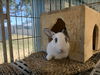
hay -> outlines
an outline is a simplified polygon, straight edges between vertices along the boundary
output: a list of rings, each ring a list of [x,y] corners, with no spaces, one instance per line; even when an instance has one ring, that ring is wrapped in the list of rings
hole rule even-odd
[[[39,53],[34,53],[32,54],[28,57],[23,60],[28,64],[29,67],[32,71],[34,73],[37,75],[42,75],[40,74],[45,75],[70,75],[80,73],[84,74],[83,73],[92,69],[100,58],[100,53],[96,54],[92,57],[85,63],[81,63],[73,60],[71,60],[68,58],[63,59],[59,60],[53,60],[55,59],[48,61],[47,61],[45,57],[46,57],[46,53],[44,52],[37,52]]]
[[[32,54],[28,57],[24,59],[23,59],[28,66],[28,67],[32,72],[33,74],[31,75],[74,75],[72,74],[77,75],[77,74],[84,75],[89,75],[89,71],[91,71],[91,70],[95,65],[100,58],[100,53],[95,54],[94,56],[89,59],[86,63],[82,63],[72,60],[71,60],[68,58],[63,59],[59,60],[53,60],[55,59],[48,61],[47,61],[45,57],[46,57],[46,53],[44,52],[36,52],[38,53],[34,53]],[[15,66],[9,65],[11,64],[3,63],[5,64],[1,64],[0,67],[0,75],[2,74],[3,75],[22,75],[22,72],[14,67]]]

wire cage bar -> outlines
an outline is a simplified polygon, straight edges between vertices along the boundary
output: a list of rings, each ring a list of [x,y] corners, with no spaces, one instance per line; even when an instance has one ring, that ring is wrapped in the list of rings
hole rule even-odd
[[[10,61],[13,62],[14,61],[13,52],[12,40],[11,27],[10,19],[9,8],[9,0],[6,0],[6,5],[7,13],[6,11],[7,15],[7,22],[8,34],[9,44],[10,56]]]
[[[26,57],[32,53],[32,52],[36,52],[41,50],[40,46],[41,44],[41,40],[40,23],[40,17],[41,13],[45,12],[49,12],[57,10],[60,10],[64,8],[68,8],[73,6],[80,5],[84,4],[99,12],[100,12],[100,1],[98,0],[23,0],[0,0],[0,25],[2,33],[1,31],[0,34],[0,38],[3,38],[1,39],[0,40],[0,51],[4,53],[3,54],[2,56],[5,58],[0,58],[1,59],[5,61],[3,62],[11,62],[22,59]],[[0,61],[0,63],[4,63],[2,62]]]
[[[2,37],[1,35],[2,39],[3,50],[4,62],[5,62],[9,61],[7,59],[7,53],[6,44],[5,33],[4,20],[3,12],[2,7],[2,1],[0,0],[0,24],[1,22],[0,26],[2,31],[1,30],[2,34]]]

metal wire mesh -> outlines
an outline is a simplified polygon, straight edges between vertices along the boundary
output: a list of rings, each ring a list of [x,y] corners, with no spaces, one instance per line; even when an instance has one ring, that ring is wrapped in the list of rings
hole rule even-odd
[[[14,61],[17,60],[22,59],[27,56],[31,54],[33,52],[40,51],[41,40],[40,23],[40,17],[41,13],[46,12],[48,12],[56,10],[60,10],[67,7],[67,8],[73,6],[84,4],[87,5],[92,8],[96,10],[96,11],[100,11],[100,1],[98,0],[2,0],[3,13],[7,14],[8,12],[10,17],[10,21],[11,27],[10,26],[11,34],[12,35],[10,35],[8,31],[9,31],[9,30],[8,26],[9,27],[7,23],[8,20],[5,14],[4,18],[5,16],[4,25],[4,30],[3,28],[2,30],[0,26],[0,60],[1,58],[0,63],[6,62],[4,61],[5,57],[4,59],[4,54],[2,53],[5,53],[4,50],[3,44],[6,48],[7,46],[7,56],[9,63],[11,58],[12,60],[14,57]],[[9,12],[7,11],[6,6],[7,2],[5,1],[8,1],[9,5]],[[2,36],[6,36],[5,37],[6,41],[5,45],[3,41],[4,41],[3,39],[2,41]],[[9,49],[11,49],[11,45],[12,45],[13,56],[10,55],[11,50]],[[10,42],[12,42],[12,44],[9,43],[9,39],[9,35],[10,37],[11,36],[11,41]],[[5,31],[5,35],[3,35],[1,32],[4,31]],[[0,13],[0,15],[4,15],[2,14]],[[0,25],[1,26],[1,22]]]

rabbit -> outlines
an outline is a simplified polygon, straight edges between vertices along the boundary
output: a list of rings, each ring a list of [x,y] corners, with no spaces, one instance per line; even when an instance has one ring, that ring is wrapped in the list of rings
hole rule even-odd
[[[47,60],[51,60],[52,58],[57,59],[61,59],[67,57],[69,53],[70,46],[69,41],[69,37],[64,34],[65,30],[61,30],[63,31],[61,32],[56,33],[52,31],[47,28],[45,28],[44,31],[46,35],[50,38],[52,38],[52,41],[48,43],[47,48],[47,54],[46,58]]]

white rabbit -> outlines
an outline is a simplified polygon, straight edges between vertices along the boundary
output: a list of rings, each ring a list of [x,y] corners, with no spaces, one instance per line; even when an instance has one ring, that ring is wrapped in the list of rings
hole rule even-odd
[[[64,31],[62,32],[55,33],[51,31],[47,28],[45,28],[44,31],[47,36],[53,39],[52,40],[52,41],[48,43],[47,48],[47,57],[46,55],[47,60],[51,60],[52,58],[57,59],[61,59],[67,57],[69,53],[70,45],[68,41],[68,37],[66,35],[65,37]]]

